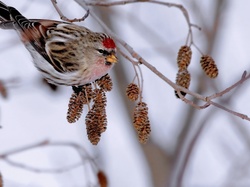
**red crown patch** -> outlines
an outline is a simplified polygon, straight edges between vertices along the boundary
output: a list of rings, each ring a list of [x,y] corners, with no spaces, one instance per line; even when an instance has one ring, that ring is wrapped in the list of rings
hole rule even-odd
[[[113,40],[114,39],[108,38],[106,38],[103,42],[103,46],[107,48],[114,48],[112,49],[116,48],[116,46]]]

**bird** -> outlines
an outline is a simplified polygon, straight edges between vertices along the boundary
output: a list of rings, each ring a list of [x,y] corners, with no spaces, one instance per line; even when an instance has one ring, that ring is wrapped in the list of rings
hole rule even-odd
[[[28,19],[21,14],[18,10],[13,7],[7,5],[0,1],[0,29],[12,29],[16,30],[21,40],[31,55],[35,66],[41,73],[48,82],[56,85],[75,86],[81,86],[92,82],[107,74],[118,61],[116,51],[116,45],[113,39],[108,34],[99,32],[94,32],[87,28],[76,24],[64,21],[60,21],[41,19]]]

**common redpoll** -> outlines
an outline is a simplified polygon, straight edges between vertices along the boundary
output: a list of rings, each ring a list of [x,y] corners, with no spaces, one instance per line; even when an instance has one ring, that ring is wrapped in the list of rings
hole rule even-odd
[[[33,58],[34,63],[37,68],[50,83],[62,85],[75,86],[83,85],[91,82],[105,75],[113,66],[117,62],[116,51],[116,46],[112,38],[106,34],[93,32],[86,28],[70,23],[51,20],[27,19],[14,8],[6,5],[0,1],[0,28],[7,29],[15,29]]]

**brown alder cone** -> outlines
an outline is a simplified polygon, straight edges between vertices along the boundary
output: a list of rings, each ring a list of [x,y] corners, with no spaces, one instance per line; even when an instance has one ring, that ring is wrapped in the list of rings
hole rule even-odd
[[[137,100],[139,96],[140,90],[138,86],[139,85],[133,84],[135,83],[131,83],[127,86],[126,93],[126,94],[129,100],[130,99],[131,101],[135,101]]]
[[[91,101],[92,93],[92,88],[91,84],[88,84],[81,87],[73,87],[74,91],[69,101],[68,107],[67,118],[67,119],[69,123],[73,123],[77,121],[81,116],[83,110],[84,104],[86,104],[90,102]]]
[[[108,185],[107,177],[106,176],[104,172],[100,170],[99,170],[97,174],[97,176],[100,187],[107,187]]]
[[[4,82],[0,80],[0,93],[3,98],[6,99],[8,95],[7,92],[7,88],[5,86]]]
[[[190,47],[185,45],[186,46],[183,46],[179,49],[177,58],[177,62],[179,69],[187,69],[187,68],[191,61],[192,53],[191,49]]]
[[[67,118],[68,122],[71,123],[75,123],[81,116],[83,108],[83,102],[82,97],[83,93],[81,91],[79,94],[73,93],[69,101],[68,107]]]
[[[94,145],[97,145],[100,140],[101,134],[101,130],[99,128],[98,121],[99,120],[95,118],[96,114],[97,113],[93,110],[90,110],[87,115],[85,119],[87,133],[89,141]]]
[[[0,187],[3,187],[3,181],[1,173],[0,174]]]
[[[211,57],[207,55],[203,55],[200,60],[200,63],[203,70],[208,77],[212,78],[216,78],[218,75],[218,69],[216,64],[215,63],[215,62],[212,57]]]
[[[95,82],[99,85],[98,86],[104,90],[105,91],[111,91],[113,87],[113,85],[111,77],[107,74],[105,75],[99,79],[98,78]]]
[[[144,102],[138,102],[136,106],[135,106],[133,118],[134,118],[133,121],[134,128],[137,130],[138,136],[140,143],[146,143],[146,142],[148,139],[151,131],[150,122],[148,116],[148,108],[146,103]]]
[[[187,69],[182,70],[180,69],[177,74],[176,79],[176,84],[185,88],[188,89],[191,81],[191,76]],[[180,92],[184,97],[186,94],[186,93],[182,91]],[[178,96],[177,91],[175,91],[175,94],[177,98],[179,98],[179,94]]]
[[[88,113],[85,119],[86,126],[88,138],[93,145],[97,145],[100,140],[101,134],[101,133],[105,131],[107,126],[107,118],[106,111],[105,106],[106,108],[106,101],[107,103],[105,92],[101,89],[95,89],[94,92],[93,97],[94,103],[91,109]]]

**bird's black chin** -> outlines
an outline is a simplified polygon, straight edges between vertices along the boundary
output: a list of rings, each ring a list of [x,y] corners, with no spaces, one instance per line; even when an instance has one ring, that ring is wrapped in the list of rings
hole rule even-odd
[[[113,63],[107,61],[106,60],[105,65],[109,66]]]

